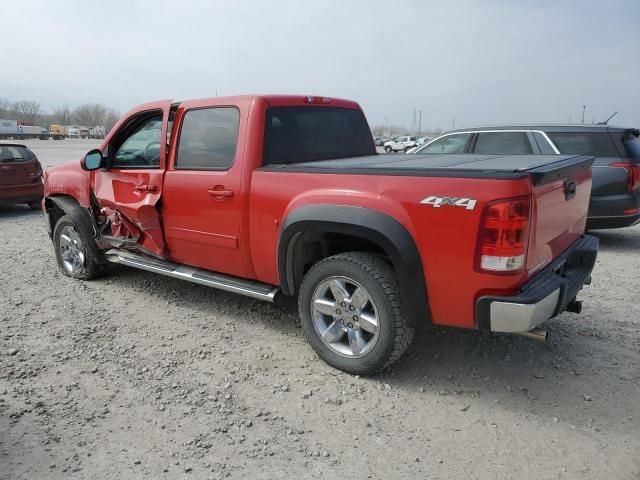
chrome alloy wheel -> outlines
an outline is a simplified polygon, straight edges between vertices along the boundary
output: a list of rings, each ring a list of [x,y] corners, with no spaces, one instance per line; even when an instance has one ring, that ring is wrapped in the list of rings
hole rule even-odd
[[[369,293],[357,282],[349,278],[341,276],[327,278],[316,287],[312,297],[311,306],[312,319],[314,327],[324,344],[337,354],[349,358],[361,357],[370,352],[377,342],[379,335],[379,321],[378,310]]]
[[[68,272],[72,274],[76,274],[80,272],[84,269],[86,256],[84,246],[75,228],[70,225],[65,225],[60,232],[59,247],[59,253],[63,263]]]

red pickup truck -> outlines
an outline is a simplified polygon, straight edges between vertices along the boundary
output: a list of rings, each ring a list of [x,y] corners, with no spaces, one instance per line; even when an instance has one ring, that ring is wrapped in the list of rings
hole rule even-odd
[[[311,346],[329,364],[354,374],[371,374],[391,364],[407,350],[417,326],[427,323],[485,330],[526,334],[561,312],[581,310],[575,295],[590,278],[598,247],[597,239],[584,234],[591,184],[591,156],[547,156],[445,155],[411,156],[377,155],[368,124],[359,106],[352,101],[306,96],[240,96],[176,102],[168,100],[142,105],[125,114],[100,146],[82,159],[51,167],[45,173],[45,212],[58,263],[64,274],[79,279],[94,279],[110,261],[272,302],[277,295],[297,296],[302,327]]]

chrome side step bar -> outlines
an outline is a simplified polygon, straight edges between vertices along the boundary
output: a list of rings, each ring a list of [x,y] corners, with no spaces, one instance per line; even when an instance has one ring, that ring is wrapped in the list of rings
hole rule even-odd
[[[111,249],[105,253],[107,260],[113,263],[117,263],[179,279],[243,295],[264,301],[273,302],[279,288],[275,286],[259,282],[231,276],[189,266],[175,263],[118,249]]]

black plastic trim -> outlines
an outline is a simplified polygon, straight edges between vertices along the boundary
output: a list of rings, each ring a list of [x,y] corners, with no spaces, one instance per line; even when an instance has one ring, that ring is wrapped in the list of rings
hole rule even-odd
[[[516,296],[484,296],[479,298],[476,303],[476,327],[481,330],[491,330],[490,319],[490,305],[493,301],[525,304],[531,304],[539,302],[556,290],[560,288],[560,294],[557,306],[551,318],[565,311],[568,305],[587,282],[595,264],[599,242],[598,238],[590,235],[583,235],[549,265],[539,272],[522,287]]]
[[[46,197],[46,201],[50,201],[55,204],[67,215],[71,216],[71,217],[77,225],[86,225],[90,232],[87,232],[91,238],[95,238],[96,234],[96,228],[91,216],[90,210],[82,207],[76,200],[69,196],[51,196]],[[50,225],[51,229],[52,233],[56,225]]]
[[[381,212],[361,207],[338,205],[306,205],[293,210],[283,222],[278,244],[278,268],[282,292],[286,295],[296,295],[296,289],[293,277],[293,260],[290,254],[299,234],[307,231],[348,234],[372,241],[382,249],[393,264],[407,308],[409,321],[426,319],[429,323],[431,319],[428,303],[428,293],[420,255],[417,246],[408,231],[395,219]]]

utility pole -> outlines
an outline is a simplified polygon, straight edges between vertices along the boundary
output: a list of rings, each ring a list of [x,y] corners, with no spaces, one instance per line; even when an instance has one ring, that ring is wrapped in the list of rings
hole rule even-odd
[[[389,135],[388,134],[388,117],[385,117],[385,134]]]
[[[418,136],[420,136],[421,132],[421,124],[422,110],[419,110],[418,130]]]
[[[586,107],[586,105],[582,105],[582,119],[581,123],[584,124],[584,119]]]
[[[455,129],[455,117],[453,117],[452,122],[452,130]]]

